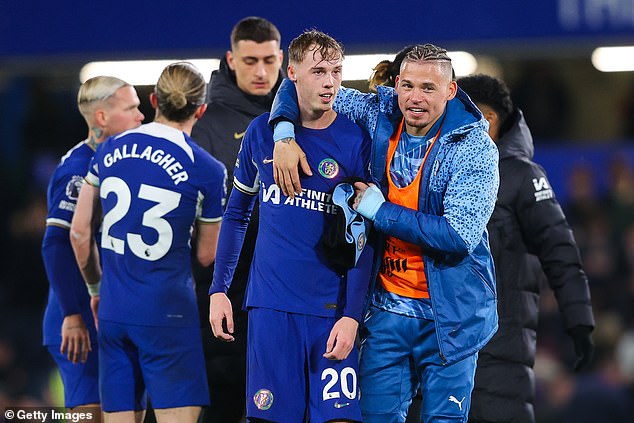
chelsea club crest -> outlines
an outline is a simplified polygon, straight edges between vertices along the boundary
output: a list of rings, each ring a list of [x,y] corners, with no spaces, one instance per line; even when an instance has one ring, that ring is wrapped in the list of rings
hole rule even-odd
[[[326,158],[321,161],[318,166],[318,170],[321,175],[326,178],[331,179],[337,176],[339,169],[338,163],[334,159],[330,158]]]
[[[260,389],[254,394],[253,399],[254,403],[259,410],[268,410],[271,406],[273,402],[273,394],[270,390],[266,389]]]

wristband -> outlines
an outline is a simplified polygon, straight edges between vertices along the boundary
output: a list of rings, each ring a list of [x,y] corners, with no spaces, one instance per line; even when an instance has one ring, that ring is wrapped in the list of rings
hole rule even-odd
[[[275,124],[273,138],[276,143],[277,142],[283,139],[288,138],[295,138],[294,126],[293,123],[286,121],[281,121]]]
[[[98,282],[93,284],[86,283],[86,285],[88,292],[91,297],[95,297],[100,295],[100,293],[101,281]]]
[[[381,206],[385,201],[384,197],[380,189],[375,185],[370,185],[368,189],[366,189],[360,202],[357,208],[357,212],[366,218],[374,221],[376,214]]]

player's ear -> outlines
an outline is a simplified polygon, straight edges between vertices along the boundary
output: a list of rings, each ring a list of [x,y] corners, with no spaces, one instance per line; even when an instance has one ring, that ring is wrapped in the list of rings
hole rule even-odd
[[[490,107],[486,105],[476,103],[476,106],[480,109],[482,113],[484,118],[489,122],[489,134],[493,140],[497,142],[499,136],[499,132],[501,125],[498,113]]]
[[[458,88],[457,84],[455,80],[450,81],[449,92],[447,99],[447,101],[451,100],[452,99],[456,96],[457,92],[457,88]]]
[[[96,108],[94,115],[94,119],[96,126],[100,127],[101,128],[107,126],[108,115],[106,110],[102,108],[98,108],[97,110]]]
[[[207,104],[206,103],[201,105],[199,105],[194,114],[194,116],[196,119],[200,119],[203,115],[205,112],[207,108]]]
[[[232,51],[230,51],[230,50],[226,52],[226,57],[227,63],[229,67],[232,71],[235,71],[235,67],[234,58]]]
[[[489,109],[482,112],[484,117],[489,123],[491,125],[497,124],[498,119],[498,115],[494,111]]]
[[[157,98],[156,93],[152,92],[149,97],[152,108],[157,109],[158,105],[158,101]]]
[[[294,65],[289,64],[287,68],[287,73],[288,77],[292,82],[296,82],[297,81],[297,77],[296,70],[294,66]]]

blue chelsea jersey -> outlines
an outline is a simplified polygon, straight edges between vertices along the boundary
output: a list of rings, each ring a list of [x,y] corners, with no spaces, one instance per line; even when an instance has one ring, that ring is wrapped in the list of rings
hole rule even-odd
[[[50,180],[47,191],[47,200],[48,210],[46,222],[49,225],[58,226],[69,230],[71,223],[80,189],[84,182],[84,178],[94,151],[84,140],[69,150],[61,159]]]
[[[132,324],[156,326],[199,326],[198,315],[191,273],[191,234],[194,221],[213,222],[221,220],[226,193],[226,169],[222,164],[195,144],[191,138],[179,130],[154,122],[123,133],[104,142],[93,158],[85,181],[99,187],[103,213],[101,244],[103,270],[99,319]]]
[[[274,182],[272,161],[274,144],[271,131],[267,123],[268,113],[255,119],[246,132],[234,171],[234,187],[246,193],[259,194],[260,214],[259,231],[252,263],[246,299],[246,307],[261,307],[320,316],[333,316],[344,292],[345,279],[327,265],[320,242],[326,226],[333,223],[335,211],[331,197],[332,189],[345,178],[356,177],[369,180],[368,165],[369,161],[370,141],[368,134],[343,115],[338,115],[331,125],[324,129],[297,128],[296,141],[306,154],[313,173],[310,177],[303,176],[301,180],[302,192],[293,199],[286,197]]]
[[[96,341],[96,332],[90,308],[90,299],[70,245],[69,231],[77,200],[90,161],[95,151],[83,141],[69,150],[61,159],[50,180],[47,191],[47,203],[48,209],[46,222],[47,226],[42,243],[42,256],[49,283],[48,301],[43,320],[43,345],[61,345],[61,327],[65,315],[80,313],[90,333],[91,341]]]

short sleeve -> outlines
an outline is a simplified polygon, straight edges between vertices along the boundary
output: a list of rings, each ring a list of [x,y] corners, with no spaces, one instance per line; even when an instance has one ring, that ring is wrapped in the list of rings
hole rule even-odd
[[[85,178],[86,182],[93,186],[98,187],[100,186],[99,174],[98,163],[98,157],[96,153],[91,159],[88,169],[88,172]]]
[[[70,228],[70,224],[75,210],[79,192],[84,183],[84,176],[77,174],[61,172],[55,174],[51,183],[51,191],[52,201],[48,216],[46,221],[47,225],[51,225],[66,228]]]
[[[199,205],[199,210],[197,214],[198,221],[209,223],[221,221],[226,199],[226,194],[227,172],[225,166],[220,162],[208,156],[208,168],[203,173],[208,175],[205,185],[200,192]]]

